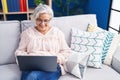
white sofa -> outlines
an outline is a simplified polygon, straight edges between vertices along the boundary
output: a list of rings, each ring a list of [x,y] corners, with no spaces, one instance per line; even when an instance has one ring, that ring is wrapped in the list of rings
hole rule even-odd
[[[29,27],[32,27],[34,24],[30,21],[24,20],[26,21],[20,21],[22,22],[16,21],[0,21],[0,80],[20,80],[21,72],[15,61],[15,58],[14,53],[17,47],[18,47],[19,39],[20,41],[20,36],[21,32]],[[65,34],[66,40],[69,46],[70,46],[71,36],[70,31],[72,27],[76,27],[80,28],[80,29],[85,31],[87,28],[88,23],[89,23],[93,24],[97,26],[96,14],[88,14],[86,15],[81,15],[71,16],[57,17],[53,18],[52,22],[51,23],[52,25],[60,28]],[[120,80],[120,58],[119,60],[120,54],[120,48],[119,45],[113,56],[112,62],[111,66],[108,66],[103,64],[101,69],[90,68],[88,67],[84,76],[84,80]],[[67,73],[68,74],[64,74],[66,75],[61,76],[59,80],[79,80],[79,79],[72,75]]]

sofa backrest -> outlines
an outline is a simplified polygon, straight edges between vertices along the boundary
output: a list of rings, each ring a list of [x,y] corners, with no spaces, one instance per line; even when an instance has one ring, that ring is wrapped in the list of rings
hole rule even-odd
[[[58,17],[54,17],[51,22],[51,25],[55,27],[57,27],[63,31],[65,35],[66,40],[69,46],[70,46],[71,37],[69,36],[71,36],[70,31],[71,33],[71,28],[74,27],[76,27],[80,29],[85,31],[87,28],[88,24],[92,24],[96,26],[97,26],[97,24],[96,15],[94,14],[87,14],[83,15],[79,15],[69,16]],[[25,20],[21,22],[22,30],[23,31],[29,27],[33,27],[35,25],[30,21]]]
[[[18,21],[0,21],[0,65],[4,64],[15,63],[15,54],[14,54],[16,49],[17,49],[19,43],[20,35],[21,31],[23,31],[29,27],[34,27],[35,23],[34,25],[30,20],[23,20],[25,21],[21,21],[21,25],[20,27],[20,22]],[[89,14],[85,15],[80,15],[70,16],[58,17],[54,17],[51,22],[51,25],[55,27],[57,27],[63,31],[65,35],[66,40],[69,46],[70,46],[71,37],[69,36],[71,35],[70,32],[72,27],[76,27],[80,29],[85,31],[87,29],[87,25],[90,23],[96,25],[97,27],[97,23],[96,16],[95,14]]]
[[[71,28],[74,27],[78,28],[85,31],[87,30],[88,23],[89,25],[90,23],[96,25],[97,27],[96,15],[94,14],[87,14],[85,15],[79,15],[71,16],[61,17],[57,18],[59,17],[53,18],[53,19],[51,23],[53,26],[57,27],[63,31],[65,35],[66,40],[69,46],[70,46],[71,38]]]
[[[16,49],[18,46],[20,34],[20,22],[18,21],[0,21],[0,65],[4,64],[15,63],[15,54],[14,53]]]

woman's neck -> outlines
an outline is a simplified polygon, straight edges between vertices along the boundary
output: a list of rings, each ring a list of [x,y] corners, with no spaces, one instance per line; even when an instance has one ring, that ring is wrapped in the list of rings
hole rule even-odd
[[[50,27],[49,27],[45,30],[41,30],[37,27],[34,28],[39,31],[39,32],[44,35],[52,28]]]

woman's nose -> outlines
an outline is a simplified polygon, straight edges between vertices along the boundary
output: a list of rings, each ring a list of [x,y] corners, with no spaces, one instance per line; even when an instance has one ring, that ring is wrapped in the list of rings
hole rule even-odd
[[[46,22],[42,21],[41,20],[40,25],[45,25],[45,23]]]

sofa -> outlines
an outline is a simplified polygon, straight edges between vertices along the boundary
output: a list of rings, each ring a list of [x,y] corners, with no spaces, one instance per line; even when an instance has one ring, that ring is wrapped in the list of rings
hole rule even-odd
[[[23,31],[29,27],[33,27],[35,25],[30,21],[26,20],[20,21],[15,20],[13,21],[0,21],[0,80],[20,80],[21,72],[19,69],[19,66],[16,64],[15,51],[19,44],[20,39],[20,35],[22,31]],[[69,46],[70,46],[71,38],[71,29],[72,27],[76,27],[84,31],[86,31],[88,23],[91,23],[97,26],[97,19],[95,14],[87,14],[85,15],[78,15],[70,16],[56,17],[55,16],[51,22],[51,25],[59,28],[64,32],[66,40]],[[111,65],[102,64],[102,68],[100,69],[93,68],[91,67],[87,67],[86,72],[85,72],[83,80],[120,80],[120,46],[118,45],[117,49],[116,49],[112,58],[112,62]],[[80,79],[68,73],[62,76],[61,76],[59,80],[80,80]]]

